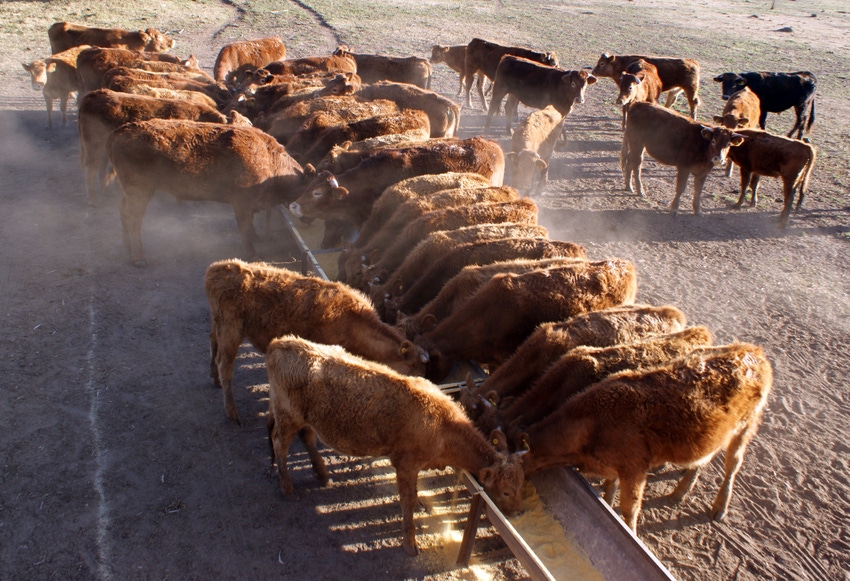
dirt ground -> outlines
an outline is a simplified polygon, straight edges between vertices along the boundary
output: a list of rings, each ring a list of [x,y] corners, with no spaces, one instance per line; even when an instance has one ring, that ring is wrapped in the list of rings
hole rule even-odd
[[[685,211],[675,220],[667,214],[675,172],[648,159],[645,163],[646,201],[624,192],[617,162],[621,133],[613,82],[602,78],[567,119],[567,142],[552,158],[549,188],[537,201],[551,237],[583,243],[591,258],[624,257],[638,266],[640,302],[677,305],[693,324],[707,324],[719,344],[738,339],[762,345],[774,365],[775,382],[759,433],[748,450],[725,521],[711,523],[706,515],[722,476],[722,456],[710,463],[688,501],[673,507],[662,497],[674,487],[675,469],[661,469],[650,478],[638,535],[676,578],[689,580],[850,579],[850,445],[847,441],[850,346],[850,120],[850,15],[842,0],[713,1],[665,0],[546,2],[399,0],[392,2],[182,0],[71,2],[16,1],[0,4],[0,95],[0,547],[0,579],[376,579],[522,579],[526,575],[493,531],[481,530],[474,567],[459,569],[453,565],[468,499],[450,472],[422,474],[420,489],[430,512],[417,515],[423,555],[408,559],[400,549],[400,514],[389,464],[328,456],[334,484],[324,489],[313,479],[304,455],[294,449],[293,478],[301,499],[284,501],[270,471],[265,419],[266,379],[262,357],[246,346],[237,365],[235,393],[245,426],[228,423],[208,373],[209,317],[201,280],[211,261],[240,255],[241,245],[229,207],[183,203],[159,194],[147,213],[142,233],[150,265],[142,270],[129,265],[121,240],[117,192],[90,207],[85,197],[74,112],[68,125],[48,130],[41,95],[32,90],[20,63],[48,55],[47,27],[58,20],[139,28],[150,25],[176,34],[178,55],[195,54],[208,70],[223,43],[278,33],[294,57],[328,53],[340,41],[364,52],[428,56],[432,43],[461,44],[475,36],[556,51],[566,69],[593,65],[601,52],[663,54],[692,57],[702,63],[701,120],[723,109],[713,76],[729,70],[810,70],[818,75],[817,119],[810,137],[820,154],[803,207],[784,232],[776,228],[780,182],[767,178],[756,209],[733,210],[738,182],[714,171],[705,186],[701,219]],[[259,249],[264,260],[295,265],[293,246],[279,221]],[[441,64],[435,68],[434,89],[453,98],[458,78]],[[462,136],[481,134],[485,116],[466,109],[461,120]],[[768,128],[785,133],[794,120],[789,113],[768,116]],[[492,137],[508,147],[500,122]]]

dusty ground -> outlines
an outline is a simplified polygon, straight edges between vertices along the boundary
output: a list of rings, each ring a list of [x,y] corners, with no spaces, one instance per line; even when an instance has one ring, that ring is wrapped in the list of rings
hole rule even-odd
[[[465,499],[449,474],[431,474],[421,484],[433,513],[418,516],[424,553],[412,560],[400,551],[400,518],[391,468],[342,458],[333,460],[334,485],[319,489],[300,455],[293,475],[302,499],[285,502],[268,470],[263,359],[247,348],[236,372],[237,398],[246,426],[226,423],[219,394],[208,379],[208,315],[201,279],[209,262],[241,253],[231,210],[207,204],[178,204],[166,196],[154,200],[142,231],[151,265],[142,271],[128,265],[121,242],[116,195],[88,207],[79,166],[75,123],[47,131],[41,96],[31,89],[20,63],[48,54],[46,28],[57,19],[134,28],[151,25],[177,34],[179,55],[196,54],[209,69],[220,46],[232,40],[279,33],[294,57],[327,53],[340,41],[364,51],[427,55],[433,42],[464,44],[473,36],[555,50],[566,68],[593,65],[601,52],[673,54],[698,59],[703,67],[701,119],[723,108],[713,76],[728,70],[812,70],[819,78],[816,122],[810,139],[820,149],[809,195],[786,231],[776,230],[778,181],[766,180],[758,209],[733,211],[737,182],[714,172],[705,187],[702,219],[685,213],[673,221],[664,211],[672,196],[673,172],[648,160],[645,171],[648,201],[623,193],[617,162],[621,130],[612,82],[604,78],[567,120],[569,142],[552,160],[551,185],[538,202],[552,237],[585,243],[591,258],[617,256],[634,260],[639,272],[639,301],[679,305],[693,323],[710,326],[718,343],[739,339],[763,345],[775,367],[775,384],[760,432],[749,449],[726,520],[713,524],[705,515],[721,478],[721,458],[706,470],[689,501],[673,508],[661,497],[672,488],[675,472],[662,470],[651,478],[638,535],[678,579],[850,579],[850,445],[847,441],[850,334],[850,194],[847,73],[850,68],[850,16],[840,0],[752,1],[521,2],[386,2],[164,0],[156,3],[106,1],[98,3],[17,1],[0,4],[0,95],[0,377],[0,579],[523,578],[523,572],[492,535],[475,547],[484,554],[474,569],[453,569],[456,536],[443,534],[444,523],[462,521]],[[277,235],[259,247],[265,260],[293,262],[291,246],[277,223]],[[458,86],[453,72],[438,66],[434,88],[451,97]],[[466,111],[461,123],[464,136],[480,133],[484,120],[479,111]],[[793,122],[789,114],[768,117],[768,127],[784,133]]]

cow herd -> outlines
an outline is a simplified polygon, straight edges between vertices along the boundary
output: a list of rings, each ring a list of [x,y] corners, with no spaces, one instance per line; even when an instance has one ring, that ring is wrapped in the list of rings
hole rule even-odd
[[[705,125],[654,104],[668,90],[668,106],[681,91],[696,116],[699,67],[693,60],[603,55],[593,71],[559,69],[556,55],[476,39],[461,47],[434,47],[431,60],[359,54],[342,45],[332,55],[289,59],[279,38],[237,42],[223,47],[209,76],[192,57],[182,60],[164,53],[174,42],[155,30],[133,32],[56,23],[49,32],[53,56],[25,65],[44,94],[49,118],[54,98],[60,99],[63,117],[69,95],[78,91],[81,161],[91,202],[102,196],[113,176],[121,187],[120,218],[131,263],[143,267],[142,218],[156,190],[183,200],[216,201],[232,205],[247,259],[218,260],[208,267],[204,281],[211,314],[210,375],[222,389],[226,417],[241,424],[232,389],[237,348],[246,339],[265,356],[269,378],[269,439],[282,493],[295,494],[287,466],[288,447],[298,434],[320,481],[329,479],[316,439],[347,455],[388,457],[395,469],[402,510],[403,549],[417,554],[414,520],[419,470],[452,466],[469,470],[506,514],[520,510],[524,478],[551,466],[573,466],[604,478],[605,498],[612,503],[618,486],[624,521],[635,530],[648,471],[667,462],[687,469],[671,497],[680,501],[694,486],[699,468],[726,449],[725,477],[709,515],[723,518],[747,443],[754,435],[772,383],[772,367],[759,346],[742,343],[714,346],[708,328],[689,326],[677,307],[635,304],[638,274],[632,262],[614,257],[592,259],[580,244],[552,239],[538,221],[538,204],[522,194],[545,188],[545,171],[566,117],[601,75],[619,83],[624,126],[621,162],[627,187],[641,193],[642,152],[679,169],[673,211],[691,173],[695,179],[694,211],[699,213],[699,192],[708,171],[727,157],[742,168],[742,203],[747,186],[756,194],[759,175],[781,176],[786,186],[785,222],[796,187],[802,199],[815,151],[802,141],[742,128],[781,106],[766,100],[768,79],[721,75],[725,87],[738,87],[717,125]],[[342,245],[335,282],[256,262],[254,214],[282,204],[299,218],[325,220],[324,248]],[[461,107],[430,89],[431,62],[458,69],[468,105],[475,77],[484,104],[483,77],[492,80],[487,126],[506,96],[505,114],[509,131],[520,102],[536,109],[518,123],[509,153],[484,136],[458,139]],[[488,369],[486,377],[466,376],[459,403],[436,387],[471,359]],[[814,119],[814,77],[806,72],[799,85],[812,88],[810,97],[784,101],[798,109],[797,137]],[[740,103],[749,92],[757,96],[761,110]],[[788,160],[807,151],[805,164]]]

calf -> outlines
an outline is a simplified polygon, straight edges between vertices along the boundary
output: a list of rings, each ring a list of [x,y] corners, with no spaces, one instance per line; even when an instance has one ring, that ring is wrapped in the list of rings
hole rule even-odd
[[[397,134],[409,131],[415,131],[426,135],[430,133],[430,124],[428,116],[423,111],[414,109],[404,109],[397,112],[376,115],[363,119],[349,121],[326,129],[316,137],[313,143],[301,156],[301,163],[307,163],[318,164],[335,145],[346,142],[358,141],[383,135]],[[298,152],[288,148],[291,153],[297,157]]]
[[[385,81],[380,81],[363,87],[355,93],[358,97],[369,100],[380,99],[387,99],[393,101],[401,108],[419,109],[424,111],[428,116],[430,121],[432,138],[448,138],[457,137],[459,129],[460,115],[460,107],[452,101],[435,92],[408,84]]]
[[[314,56],[283,60],[267,63],[264,67],[270,74],[277,75],[285,74],[302,75],[314,73],[357,73],[357,63],[351,55],[330,55],[328,56]]]
[[[301,140],[306,144],[310,142],[310,135],[305,134],[311,129],[307,126],[315,123],[315,118],[320,114],[326,114],[325,119],[329,120],[335,115],[338,121],[360,119],[380,114],[395,112],[399,110],[395,103],[387,100],[366,101],[350,95],[329,95],[327,96],[312,96],[308,99],[299,101],[281,110],[262,119],[257,117],[257,124],[272,135],[282,143],[289,143],[298,132],[302,132]],[[315,126],[316,133],[321,131]]]
[[[204,105],[213,109],[217,109],[218,105],[211,97],[202,92],[192,90],[174,89],[166,87],[158,87],[145,84],[137,84],[133,83],[126,88],[125,92],[131,94],[153,97],[160,99],[175,99],[188,101]],[[233,114],[240,115],[237,111],[232,111]],[[250,123],[247,118],[244,119]]]
[[[108,161],[107,150],[107,140],[112,131],[127,122],[159,118],[180,119],[218,123],[226,123],[227,118],[212,107],[183,100],[161,99],[152,97],[115,92],[107,89],[100,89],[87,94],[80,100],[78,118],[78,127],[80,139],[80,158],[86,182],[90,203],[94,203],[98,194],[103,192],[107,176]]]
[[[722,99],[727,100],[744,87],[748,87],[759,99],[760,114],[758,122],[760,129],[765,129],[768,112],[779,113],[793,107],[796,115],[795,123],[786,136],[790,137],[796,132],[796,138],[800,139],[804,132],[808,133],[815,119],[815,96],[817,79],[813,73],[805,71],[790,73],[749,72],[743,73],[724,73],[715,77],[714,81],[722,84]]]
[[[298,217],[304,216],[347,221],[359,227],[366,221],[376,200],[386,187],[403,179],[419,175],[446,172],[476,172],[490,179],[492,185],[501,185],[504,172],[504,155],[498,143],[478,137],[465,140],[436,142],[402,149],[391,149],[383,150],[364,160],[354,168],[338,176],[326,172],[316,175],[304,190],[300,197],[290,204],[290,210]]]
[[[532,189],[538,196],[547,184],[549,161],[563,126],[564,116],[554,106],[550,105],[543,109],[531,112],[518,126],[512,137],[510,152],[506,154],[506,161],[509,169],[510,183],[526,195],[531,195]]]
[[[760,347],[744,343],[736,343],[728,346],[696,348],[691,354],[651,369],[626,371],[613,375],[569,399],[554,412],[529,428],[523,439],[528,451],[522,458],[525,475],[556,466],[578,466],[582,472],[603,476],[608,483],[620,479],[620,505],[625,523],[635,532],[648,471],[665,463],[688,467],[671,496],[674,501],[682,500],[695,484],[699,468],[709,462],[718,451],[726,449],[724,478],[709,514],[712,519],[721,520],[727,511],[735,477],[741,466],[746,446],[755,434],[772,384],[772,368]]]
[[[556,257],[566,257],[586,259],[586,253],[583,247],[575,243],[536,237],[532,238],[512,238],[496,240],[479,241],[461,245],[446,254],[419,275],[416,281],[393,301],[393,311],[408,315],[417,312],[437,295],[442,287],[465,267],[473,264],[484,265],[499,261],[514,259],[540,259]],[[390,315],[390,308],[387,307],[387,319],[394,324],[397,317]]]
[[[180,65],[180,59],[172,55],[157,53],[141,53],[136,51],[114,48],[91,47],[81,51],[78,55],[76,63],[81,95],[96,89],[105,87],[103,80],[108,71],[119,66],[135,66],[143,61],[152,60],[168,62]]]
[[[431,65],[442,63],[446,64],[450,68],[459,74],[460,85],[456,95],[461,95],[463,91],[465,79],[465,62],[467,45],[460,45],[448,46],[436,44],[432,46],[432,53],[430,59]]]
[[[396,57],[373,54],[354,53],[344,46],[339,46],[333,55],[349,55],[355,60],[357,67],[357,72],[364,84],[371,84],[380,81],[388,81],[411,84],[424,89],[430,89],[432,70],[431,65],[427,59],[415,56],[403,57]]]
[[[713,118],[714,122],[731,130],[751,128],[758,128],[758,119],[761,117],[760,102],[757,96],[749,87],[745,86],[730,96],[726,102],[721,115],[715,115]]]
[[[272,341],[267,357],[269,375],[270,433],[282,491],[287,496],[295,493],[287,468],[288,449],[296,434],[304,428],[342,454],[353,456],[387,456],[396,471],[396,479],[402,511],[403,548],[408,555],[418,554],[413,516],[418,505],[417,478],[421,470],[451,466],[470,471],[501,510],[509,515],[521,509],[523,477],[518,456],[500,453],[474,428],[455,402],[426,380],[402,375],[385,366],[362,359],[337,346],[322,345],[291,336]],[[305,439],[319,477],[326,482],[328,473],[311,437]]]
[[[494,81],[499,63],[502,57],[506,55],[513,55],[525,58],[546,65],[556,67],[560,64],[554,52],[540,52],[522,47],[501,45],[478,38],[473,38],[467,46],[464,73],[465,80],[466,106],[472,109],[471,98],[471,89],[474,76],[478,73],[477,89],[483,108],[488,108],[483,92],[483,80],[484,76]]]
[[[675,112],[650,103],[637,102],[630,106],[620,157],[620,166],[623,171],[626,190],[632,192],[632,174],[639,196],[645,197],[641,177],[641,168],[644,149],[661,164],[676,166],[677,170],[676,192],[670,207],[670,213],[675,216],[678,212],[679,200],[686,187],[689,176],[694,175],[694,189],[693,206],[694,214],[700,215],[700,196],[705,180],[713,167],[724,164],[730,147],[741,145],[744,137],[723,127],[715,127],[703,125]]]
[[[139,87],[146,86],[148,91],[152,88],[195,93],[201,97],[194,96],[192,100],[212,100],[216,109],[226,102],[229,97],[229,93],[221,87],[215,84],[193,80],[188,78],[182,79],[178,78],[170,80],[159,75],[141,75],[137,71],[127,75],[110,75],[110,80],[103,88],[118,92],[139,94]],[[124,67],[118,67],[113,71],[118,71]]]
[[[472,419],[477,419],[487,404],[497,405],[506,398],[516,396],[539,377],[549,365],[563,355],[579,345],[602,347],[635,341],[650,335],[681,331],[686,323],[686,317],[678,308],[668,305],[658,307],[649,305],[627,305],[584,313],[562,321],[541,324],[518,348],[505,363],[488,376],[478,390],[470,383],[461,392],[461,402]],[[482,401],[481,395],[486,394],[491,401]]]
[[[46,106],[48,122],[48,127],[52,128],[52,118],[53,102],[58,99],[62,116],[62,125],[67,124],[67,103],[72,93],[77,93],[79,89],[79,82],[76,70],[76,56],[83,50],[90,47],[86,45],[72,48],[44,59],[38,59],[30,63],[23,63],[23,68],[31,75],[31,85],[34,90],[41,90]]]
[[[430,140],[430,120],[426,128],[413,129],[405,132],[382,135],[353,142],[347,141],[334,145],[315,166],[317,172],[328,171],[334,174],[343,173],[357,165],[366,158],[381,149],[407,147]]]
[[[521,102],[528,106],[541,109],[551,105],[564,117],[572,110],[574,102],[583,103],[586,87],[595,83],[597,79],[585,70],[571,71],[545,65],[520,57],[505,55],[499,63],[493,83],[493,93],[484,130],[488,131],[493,115],[497,113],[505,95],[511,94],[505,109],[507,132],[511,132],[512,119],[516,115],[517,103]]]
[[[745,198],[748,189],[752,188],[751,207],[757,205],[757,192],[761,176],[778,177],[782,179],[783,187],[783,208],[779,218],[779,223],[782,228],[787,227],[795,193],[799,191],[795,212],[801,206],[812,170],[816,159],[816,150],[812,145],[795,139],[786,138],[755,129],[743,129],[738,131],[744,136],[743,144],[729,151],[729,159],[740,167],[741,175],[740,195],[735,207],[740,208]]]
[[[230,204],[233,208],[245,252],[248,257],[255,257],[253,219],[253,213],[291,200],[295,191],[305,182],[301,167],[272,137],[253,127],[177,120],[152,119],[124,124],[113,132],[107,143],[108,154],[123,191],[120,209],[125,244],[135,265],[142,266],[146,264],[141,242],[141,225],[147,205],[157,190],[168,192],[178,200],[213,201]]]
[[[536,423],[555,410],[572,396],[615,373],[629,369],[647,368],[664,364],[678,357],[686,355],[696,348],[711,346],[711,334],[705,326],[695,326],[670,334],[655,335],[632,342],[606,347],[579,346],[571,350],[549,366],[543,374],[531,384],[513,401],[500,406],[494,419],[498,418],[498,426],[486,421],[480,421],[475,424],[485,435],[498,427],[505,428],[509,443],[520,430]],[[609,502],[613,500],[609,491]]]
[[[78,25],[67,22],[55,22],[48,30],[48,35],[53,55],[76,46],[89,45],[98,47],[115,48],[156,53],[167,51],[175,47],[176,43],[173,39],[153,28],[136,31],[130,31],[118,28],[97,28]]]
[[[643,60],[639,59],[627,67],[621,74],[618,80],[619,93],[615,103],[622,106],[622,127],[625,128],[628,109],[630,103],[639,102],[657,103],[661,92],[662,84],[655,66]]]
[[[464,359],[472,359],[487,364],[498,364],[506,360],[540,323],[560,320],[586,312],[620,305],[633,303],[637,289],[636,272],[631,262],[619,259],[590,262],[579,261],[561,268],[537,271],[519,275],[507,273],[496,275],[481,287],[467,302],[462,309],[440,323],[430,332],[420,336],[417,343],[429,352],[429,364],[426,376],[435,381],[443,379],[451,370],[455,362]],[[494,305],[498,305],[499,316],[493,317]]]
[[[440,322],[456,311],[485,283],[497,274],[506,272],[519,274],[541,269],[554,268],[569,264],[578,259],[571,257],[557,257],[541,259],[514,259],[495,262],[490,264],[466,266],[443,286],[435,297],[414,314],[407,316],[399,312],[395,323],[408,339],[413,340],[424,332],[429,332]],[[377,297],[373,294],[372,299],[374,303]]]
[[[688,100],[691,118],[695,119],[696,111],[700,103],[698,95],[700,80],[700,68],[697,61],[689,59],[635,55],[614,55],[602,54],[591,74],[599,77],[610,77],[616,84],[622,74],[630,65],[639,60],[643,60],[656,67],[662,85],[661,92],[668,92],[665,106],[670,107],[679,95],[684,92]]]
[[[235,84],[249,70],[260,68],[271,62],[284,59],[286,55],[286,48],[282,40],[278,37],[265,37],[267,38],[234,42],[226,45],[221,48],[215,61],[213,75],[216,81],[228,84]]]

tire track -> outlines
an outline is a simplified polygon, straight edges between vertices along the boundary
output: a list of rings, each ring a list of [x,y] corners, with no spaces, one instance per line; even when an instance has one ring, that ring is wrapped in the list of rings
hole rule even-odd
[[[300,0],[290,0],[292,4],[298,7],[306,13],[316,24],[322,35],[328,40],[331,51],[335,50],[342,42],[338,31],[329,24],[322,14],[317,11]]]
[[[235,18],[225,24],[213,33],[212,39],[217,39],[229,28],[238,26],[238,23],[243,21],[247,12],[243,7],[239,5],[233,0],[220,0],[222,4],[231,8],[236,12]]]

